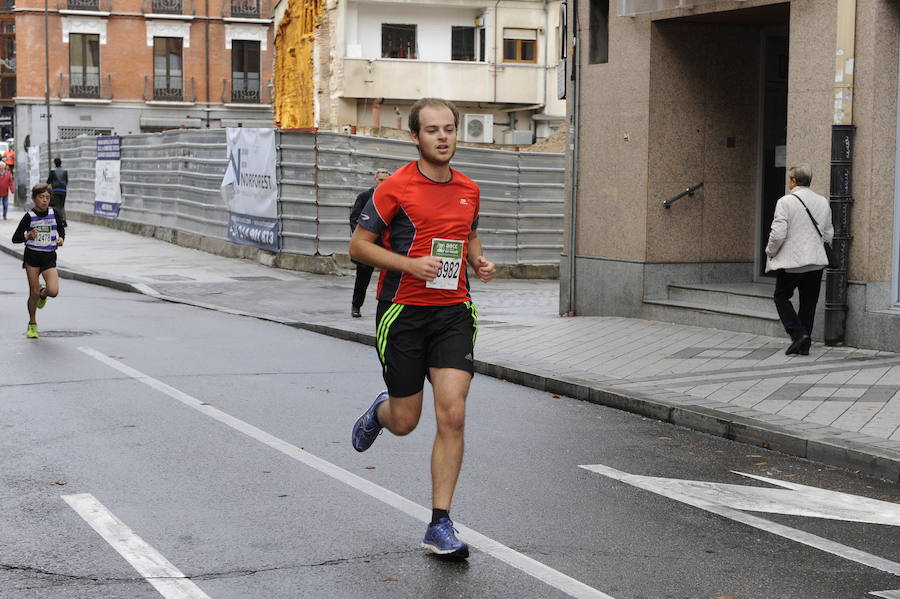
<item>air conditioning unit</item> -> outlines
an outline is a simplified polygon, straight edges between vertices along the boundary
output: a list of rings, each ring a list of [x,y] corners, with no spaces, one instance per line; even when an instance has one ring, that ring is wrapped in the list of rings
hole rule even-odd
[[[493,143],[493,115],[489,114],[464,114],[463,123],[463,141],[479,143]]]

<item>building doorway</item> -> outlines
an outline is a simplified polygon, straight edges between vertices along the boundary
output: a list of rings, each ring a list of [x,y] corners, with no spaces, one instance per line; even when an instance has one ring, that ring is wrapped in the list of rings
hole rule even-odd
[[[759,160],[759,217],[756,279],[772,277],[775,273],[765,273],[766,258],[765,250],[777,200],[784,195],[786,180],[786,145],[787,137],[789,45],[787,25],[768,26],[761,30],[760,91]]]

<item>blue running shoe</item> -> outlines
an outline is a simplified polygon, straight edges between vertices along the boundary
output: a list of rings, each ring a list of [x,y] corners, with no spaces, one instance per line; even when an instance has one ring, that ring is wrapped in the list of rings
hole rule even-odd
[[[421,547],[439,555],[463,558],[467,558],[469,554],[468,546],[456,537],[456,531],[452,521],[448,518],[444,517],[439,519],[437,523],[429,524],[424,538],[421,544]]]
[[[389,399],[388,391],[382,391],[377,397],[369,409],[361,415],[354,425],[352,432],[352,444],[355,450],[359,452],[365,452],[373,443],[382,430],[382,426],[377,422],[376,411],[378,406]]]

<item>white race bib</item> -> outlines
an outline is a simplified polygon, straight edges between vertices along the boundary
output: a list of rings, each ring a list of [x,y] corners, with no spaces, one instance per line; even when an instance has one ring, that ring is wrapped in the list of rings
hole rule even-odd
[[[39,225],[34,228],[37,232],[37,236],[34,241],[37,246],[49,246],[52,242],[52,229],[50,225]]]
[[[463,241],[434,238],[432,242],[431,255],[440,258],[442,263],[437,275],[432,281],[426,283],[426,288],[449,290],[454,290],[458,288],[460,272],[463,267],[462,263]]]

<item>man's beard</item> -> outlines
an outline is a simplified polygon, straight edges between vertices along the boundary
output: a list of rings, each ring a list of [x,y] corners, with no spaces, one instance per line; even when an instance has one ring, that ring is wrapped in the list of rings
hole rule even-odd
[[[449,164],[455,154],[456,149],[455,146],[452,153],[451,153],[445,158],[441,156],[435,151],[430,151],[425,149],[420,146],[420,155],[425,161],[438,166],[444,166]]]

